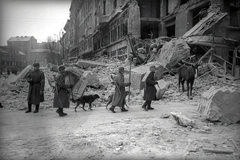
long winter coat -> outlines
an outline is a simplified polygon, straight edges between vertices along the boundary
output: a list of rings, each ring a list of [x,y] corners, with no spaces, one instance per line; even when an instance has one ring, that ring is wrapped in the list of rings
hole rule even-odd
[[[27,80],[29,83],[29,88],[28,95],[27,99],[28,103],[36,105],[37,105],[41,104],[39,103],[44,101],[44,89],[45,81],[45,77],[43,72],[39,70],[35,70],[31,72],[27,75]],[[40,90],[41,90],[43,94],[41,96],[40,94]]]
[[[150,72],[150,73],[147,78],[145,84],[144,96],[144,100],[151,101],[156,99],[156,94],[157,90],[156,89],[155,84],[157,84],[157,82],[155,82],[154,77],[154,72]]]
[[[54,94],[54,98],[53,107],[56,108],[69,108],[70,104],[69,93],[67,89],[69,88],[69,85],[66,85],[65,82],[65,77],[63,75],[59,74],[56,77],[55,82],[56,80],[56,85],[54,86],[56,86]]]
[[[117,84],[115,85],[118,85],[120,92],[120,94],[117,88],[116,86],[115,88],[115,92],[113,98],[112,105],[115,106],[123,107],[125,103],[125,87],[130,85],[128,84],[130,83],[126,83],[124,82],[124,78],[123,74],[120,74],[120,73],[116,76],[115,80]]]

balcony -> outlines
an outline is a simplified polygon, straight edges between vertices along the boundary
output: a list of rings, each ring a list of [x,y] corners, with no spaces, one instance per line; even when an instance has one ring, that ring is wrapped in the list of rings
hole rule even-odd
[[[99,24],[100,26],[104,26],[107,25],[108,21],[109,23],[109,17],[111,16],[107,15],[102,15],[100,16],[99,17]]]

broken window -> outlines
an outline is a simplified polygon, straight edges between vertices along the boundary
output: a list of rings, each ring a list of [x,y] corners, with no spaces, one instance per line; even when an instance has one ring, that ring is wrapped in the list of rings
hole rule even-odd
[[[138,4],[140,9],[140,17],[158,18],[160,17],[160,1],[158,0],[153,0],[149,1],[143,0],[138,0]]]
[[[239,27],[240,27],[240,9],[236,7],[232,6],[230,8],[230,26]]]
[[[175,37],[175,24],[167,27],[166,28],[167,32],[167,36],[170,37]]]
[[[120,18],[114,21],[110,24],[110,35],[111,39],[110,37],[111,42],[115,42],[115,41],[120,39],[127,34],[127,25],[128,25],[126,20],[127,12],[126,10],[124,14],[123,12],[123,16]]]
[[[150,39],[157,38],[158,36],[158,22],[152,22],[144,21],[146,22],[142,21],[141,22],[141,39]]]
[[[180,4],[182,5],[190,1],[188,0],[181,0],[181,3]]]
[[[191,9],[192,17],[192,26],[196,25],[202,18],[206,17],[208,13],[207,11],[209,7],[209,3],[207,3],[203,5],[192,10]]]
[[[114,10],[117,6],[117,0],[114,0],[113,5]]]
[[[168,8],[169,1],[167,0],[166,1],[166,14],[165,12],[166,16],[169,15]]]
[[[106,1],[104,0],[103,3],[103,15],[106,15]]]

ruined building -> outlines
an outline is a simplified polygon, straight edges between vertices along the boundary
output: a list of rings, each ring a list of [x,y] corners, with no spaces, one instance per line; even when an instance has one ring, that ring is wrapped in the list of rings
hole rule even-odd
[[[19,49],[19,50],[25,54],[26,54],[26,57],[25,62],[26,60],[29,65],[30,63],[28,62],[29,58],[29,54],[31,50],[36,48],[37,44],[37,40],[32,36],[15,36],[17,37],[12,37],[7,40],[7,45],[10,47],[15,47]]]
[[[239,49],[236,49],[240,41],[239,28],[240,30],[240,4],[239,0],[148,0],[90,0],[86,1],[82,0],[72,0],[70,10],[70,19],[66,24],[64,28],[66,32],[62,37],[66,42],[63,48],[68,49],[68,55],[71,57],[81,57],[88,56],[92,54],[99,54],[106,53],[111,57],[116,57],[120,59],[125,59],[127,55],[131,50],[129,45],[125,37],[129,35],[133,38],[148,39],[152,39],[163,36],[174,37],[178,38],[181,37],[185,38],[188,43],[191,47],[197,46],[199,52],[206,52],[210,47],[215,46],[216,60],[240,65],[240,60]]]

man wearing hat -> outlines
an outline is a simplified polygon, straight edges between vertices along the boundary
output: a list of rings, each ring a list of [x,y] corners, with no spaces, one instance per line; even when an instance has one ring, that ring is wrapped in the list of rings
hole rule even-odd
[[[124,72],[125,72],[123,67],[121,67],[118,69],[118,73],[116,77],[115,78],[116,83],[115,92],[113,97],[112,106],[108,109],[110,110],[114,113],[117,113],[114,110],[115,107],[117,106],[121,107],[121,112],[126,112],[129,110],[126,110],[124,106],[126,102],[125,101],[126,94],[125,89],[126,86],[130,86],[131,85],[130,81],[129,83],[125,83],[124,80]]]
[[[58,116],[66,116],[67,114],[63,112],[63,108],[69,108],[70,104],[69,93],[67,89],[72,87],[74,86],[65,84],[65,79],[66,73],[65,68],[64,66],[60,66],[58,69],[59,72],[55,79],[55,87],[54,98],[53,107],[55,108],[59,108],[55,111],[60,115]]]
[[[143,99],[144,97],[145,102],[142,107],[145,111],[151,110],[155,109],[151,107],[151,102],[156,99],[156,94],[157,90],[156,89],[155,84],[159,84],[157,83],[159,82],[155,81],[154,74],[156,70],[156,67],[155,66],[151,66],[150,68],[150,72],[145,82],[144,95]]]
[[[40,110],[39,109],[40,102],[43,102],[44,100],[44,93],[45,77],[43,72],[39,70],[40,65],[38,64],[40,63],[35,63],[33,64],[34,70],[30,72],[29,73],[26,77],[26,78],[29,83],[29,88],[27,100],[28,102],[28,110],[24,113],[28,113],[31,112],[31,107],[33,103],[36,107],[34,112],[32,113],[36,113]]]

